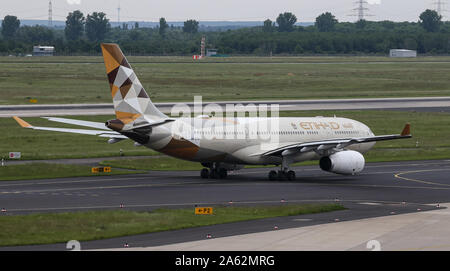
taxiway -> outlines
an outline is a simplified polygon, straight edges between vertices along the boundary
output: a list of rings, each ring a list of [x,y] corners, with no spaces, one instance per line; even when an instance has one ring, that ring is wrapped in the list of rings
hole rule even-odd
[[[155,171],[144,174],[113,176],[6,182],[0,182],[0,207],[6,209],[7,213],[1,215],[12,215],[39,212],[58,212],[106,209],[119,209],[122,203],[125,209],[136,210],[149,210],[157,208],[187,208],[196,206],[278,204],[284,204],[304,202],[339,202],[349,209],[342,211],[294,217],[283,217],[157,233],[86,242],[82,242],[83,249],[123,248],[123,244],[127,243],[134,247],[155,247],[204,240],[207,233],[217,238],[272,231],[275,225],[281,229],[286,229],[365,219],[435,210],[438,203],[450,202],[450,160],[431,161],[392,162],[388,163],[368,163],[364,172],[357,176],[340,176],[321,171],[317,166],[304,166],[296,168],[298,180],[292,182],[286,181],[268,181],[266,176],[269,168],[249,168],[230,174],[227,180],[201,179],[197,171],[185,171],[171,172]],[[9,250],[65,250],[65,244],[2,248]]]

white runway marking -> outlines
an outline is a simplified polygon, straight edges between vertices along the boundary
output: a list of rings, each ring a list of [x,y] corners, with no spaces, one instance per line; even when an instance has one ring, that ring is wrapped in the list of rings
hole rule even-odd
[[[366,205],[373,205],[371,206],[383,205],[381,203],[369,202],[361,202],[357,204]]]

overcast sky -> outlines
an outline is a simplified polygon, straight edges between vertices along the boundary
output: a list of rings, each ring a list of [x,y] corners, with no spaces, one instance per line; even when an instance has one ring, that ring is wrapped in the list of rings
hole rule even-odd
[[[159,17],[165,17],[167,21],[184,21],[188,19],[194,19],[200,21],[262,21],[266,19],[275,20],[278,14],[287,11],[294,13],[297,17],[299,22],[313,22],[317,16],[326,11],[333,13],[339,21],[355,21],[357,17],[349,15],[358,13],[353,9],[357,7],[356,0],[159,0],[120,0],[121,14],[121,21],[159,21]],[[417,21],[420,13],[428,8],[435,9],[434,0],[367,0],[367,13],[373,15],[367,20]],[[117,8],[119,4],[119,0],[52,0],[53,6],[53,20],[64,20],[69,11],[80,9],[85,15],[94,11],[101,11],[107,14],[111,21],[117,21]],[[7,15],[14,15],[22,19],[41,19],[46,20],[48,16],[48,0],[0,0],[0,19]],[[448,20],[448,11],[443,16]]]

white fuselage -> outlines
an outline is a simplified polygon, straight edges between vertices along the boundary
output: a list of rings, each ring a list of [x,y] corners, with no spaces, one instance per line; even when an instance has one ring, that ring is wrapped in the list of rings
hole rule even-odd
[[[173,122],[162,126],[155,127],[150,135],[150,140],[146,147],[183,159],[200,162],[220,162],[232,164],[281,164],[281,158],[273,156],[263,156],[262,153],[277,148],[301,142],[309,142],[348,138],[355,138],[373,136],[371,130],[362,123],[351,119],[331,117],[293,118],[289,117],[281,118],[217,118],[200,117],[196,118],[180,118]],[[292,155],[293,162],[297,162],[321,158],[317,152],[306,152]],[[367,152],[376,143],[370,143],[354,144],[346,148],[363,153]]]

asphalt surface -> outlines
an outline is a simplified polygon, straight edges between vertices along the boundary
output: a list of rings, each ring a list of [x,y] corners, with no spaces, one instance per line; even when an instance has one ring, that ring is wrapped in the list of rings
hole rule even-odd
[[[272,182],[267,180],[268,168],[245,169],[231,174],[227,180],[200,179],[197,171],[161,172],[150,172],[146,174],[113,176],[6,182],[0,182],[0,207],[7,210],[0,215],[14,215],[41,212],[53,212],[82,211],[98,209],[119,209],[122,203],[125,210],[151,210],[157,208],[188,208],[196,206],[279,204],[319,202],[339,202],[349,209],[342,211],[293,217],[275,218],[148,234],[86,242],[80,242],[83,249],[123,248],[125,242],[131,247],[147,247],[205,239],[207,234],[211,234],[213,238],[274,230],[275,226],[281,229],[305,226],[414,212],[421,212],[435,209],[436,204],[450,201],[450,160],[377,163],[367,164],[363,173],[357,176],[342,176],[321,171],[317,166],[296,167],[297,181],[280,181]],[[66,244],[61,244],[0,248],[0,250],[66,250]]]
[[[293,100],[254,101],[229,101],[203,102],[203,106],[209,103],[216,103],[224,108],[226,104],[242,104],[244,105],[253,104],[257,106],[261,104],[278,104],[280,111],[330,110],[351,110],[384,109],[408,111],[435,112],[450,112],[450,97],[419,97],[415,98],[378,98],[356,99]],[[0,117],[10,117],[14,116],[25,117],[57,116],[72,115],[114,115],[113,104],[55,104],[53,105],[6,105],[0,106]],[[172,109],[177,103],[154,103],[163,113],[170,114]],[[194,112],[193,102],[184,103]],[[244,111],[250,109],[245,107]]]
[[[157,158],[165,156],[163,155],[153,155],[151,156],[124,156],[108,157],[86,158],[75,158],[53,159],[31,160],[15,160],[9,159],[3,162],[6,165],[20,165],[36,163],[44,163],[59,164],[84,165],[95,166],[99,166],[101,162],[108,160],[114,160],[144,158]]]

